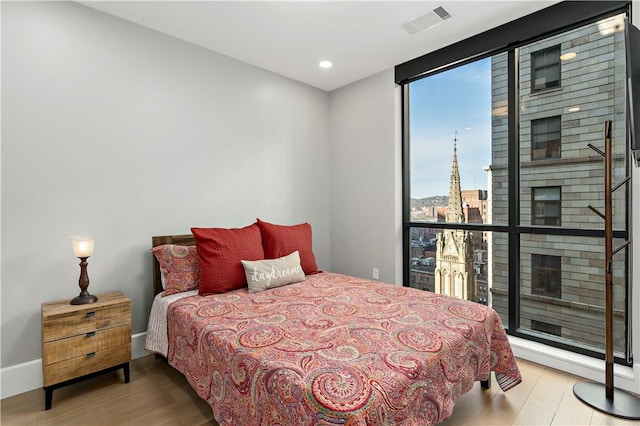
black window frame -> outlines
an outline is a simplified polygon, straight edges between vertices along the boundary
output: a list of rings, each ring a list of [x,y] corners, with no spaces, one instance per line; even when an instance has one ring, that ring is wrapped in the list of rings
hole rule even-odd
[[[531,53],[531,93],[538,93],[562,87],[561,86],[561,60],[560,62],[561,49],[561,45],[555,45]],[[546,81],[546,75],[544,86],[539,87],[536,83],[540,73],[548,74],[551,70],[557,73],[557,79],[555,80]],[[543,63],[538,66],[536,64],[538,58],[542,58]]]
[[[603,238],[605,230],[520,225],[519,173],[520,161],[517,142],[519,138],[518,111],[511,106],[518,105],[516,90],[510,85],[507,96],[509,108],[507,114],[509,144],[508,149],[508,224],[451,224],[440,222],[421,223],[411,221],[409,163],[409,84],[413,81],[487,57],[506,52],[508,56],[508,80],[516,83],[518,59],[517,48],[594,22],[624,12],[630,22],[631,0],[583,0],[579,1],[563,1],[531,14],[398,65],[395,68],[395,82],[401,86],[402,154],[402,222],[404,267],[403,272],[403,285],[410,285],[410,234],[412,228],[456,229],[504,233],[508,235],[508,259],[517,259],[520,255],[520,236],[526,234],[538,234]],[[538,342],[595,358],[604,359],[604,352],[585,348],[524,331],[520,327],[520,260],[508,264],[508,322],[504,325],[507,334]],[[627,203],[626,225],[623,230],[613,230],[613,237],[625,241],[630,238],[631,203]],[[614,356],[615,362],[624,365],[633,365],[631,339],[627,337],[625,357]],[[629,250],[624,253],[627,269],[627,293],[624,297],[629,300],[628,292],[631,262]],[[626,185],[626,200],[631,200],[631,185]],[[625,324],[629,324],[629,308],[625,313]],[[631,161],[627,158],[627,176]],[[629,336],[628,328],[624,333]]]

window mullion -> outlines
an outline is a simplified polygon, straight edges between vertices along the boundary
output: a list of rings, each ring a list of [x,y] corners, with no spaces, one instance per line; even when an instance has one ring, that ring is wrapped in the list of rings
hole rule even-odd
[[[508,154],[508,219],[508,301],[508,321],[507,332],[514,332],[520,327],[520,291],[519,287],[520,239],[517,230],[520,216],[519,189],[519,147],[518,80],[518,57],[519,49],[514,49],[507,52],[508,82]]]

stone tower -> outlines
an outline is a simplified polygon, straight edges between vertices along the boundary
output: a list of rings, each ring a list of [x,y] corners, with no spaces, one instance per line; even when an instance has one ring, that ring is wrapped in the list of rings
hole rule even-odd
[[[456,297],[461,299],[477,301],[477,285],[474,265],[473,244],[470,232],[458,229],[447,229],[437,234],[436,245],[436,264],[434,273],[435,283],[435,292]],[[457,157],[457,131],[454,140],[453,159],[451,175],[448,205],[445,219],[449,223],[465,223],[466,219],[463,210],[462,195]]]

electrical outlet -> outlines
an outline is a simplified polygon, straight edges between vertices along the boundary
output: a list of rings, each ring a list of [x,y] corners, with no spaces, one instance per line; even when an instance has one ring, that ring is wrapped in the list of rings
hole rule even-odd
[[[378,268],[373,268],[372,273],[373,280],[374,279],[379,279],[379,272]]]

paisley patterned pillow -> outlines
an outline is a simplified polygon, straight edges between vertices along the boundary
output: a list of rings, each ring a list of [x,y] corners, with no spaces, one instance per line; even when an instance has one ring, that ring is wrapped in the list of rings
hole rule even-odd
[[[168,244],[153,247],[151,250],[159,262],[164,291],[162,293],[162,297],[172,294],[197,289],[199,284],[199,276],[200,260],[195,246],[185,246]]]

